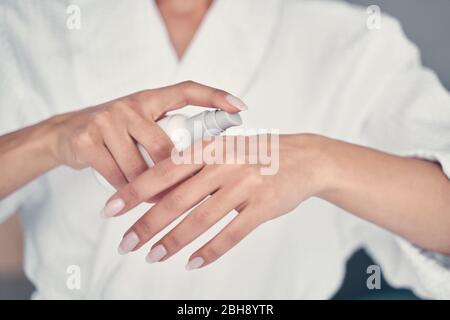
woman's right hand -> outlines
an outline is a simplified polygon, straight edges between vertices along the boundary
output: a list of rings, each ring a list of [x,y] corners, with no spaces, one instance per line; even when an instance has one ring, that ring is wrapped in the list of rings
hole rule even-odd
[[[245,104],[237,98],[223,91],[193,82],[189,81],[162,88],[142,91],[96,106],[77,111],[56,116],[50,120],[56,132],[56,138],[51,149],[57,164],[67,165],[75,169],[90,167],[94,168],[117,189],[132,181],[148,168],[137,147],[136,142],[142,145],[156,163],[169,155],[173,146],[169,138],[165,133],[156,123],[168,111],[178,109],[190,104],[202,106],[219,108],[228,112],[237,112],[246,108]]]

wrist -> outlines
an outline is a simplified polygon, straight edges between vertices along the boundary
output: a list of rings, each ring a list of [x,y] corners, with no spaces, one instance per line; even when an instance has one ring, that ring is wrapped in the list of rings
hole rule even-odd
[[[0,186],[0,199],[8,195],[32,180],[57,166],[57,164],[49,150],[52,133],[51,126],[50,127],[46,121],[24,128],[0,137],[0,161],[3,167],[8,169],[2,171],[1,178],[9,183]]]
[[[333,191],[337,186],[338,168],[333,156],[337,141],[317,134],[298,134],[298,144],[299,156],[301,157],[300,164],[308,173],[311,187],[311,196],[323,198],[327,194]]]
[[[29,139],[29,147],[37,157],[51,169],[60,165],[57,155],[59,130],[58,122],[55,116],[48,119],[32,127],[32,130],[30,134],[31,139]]]

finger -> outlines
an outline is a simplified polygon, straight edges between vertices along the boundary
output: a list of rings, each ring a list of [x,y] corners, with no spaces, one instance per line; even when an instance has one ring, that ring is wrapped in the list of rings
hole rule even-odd
[[[182,159],[184,156],[185,163],[196,163],[195,156],[195,150],[199,150],[202,149],[212,141],[203,140],[196,142],[187,149],[183,151],[179,152],[173,149],[171,150],[178,153]],[[176,183],[168,188],[153,196],[145,200],[146,202],[151,203],[155,203],[160,201],[165,195],[169,193],[176,188],[186,180],[192,177],[193,173],[182,179]]]
[[[152,203],[156,203],[160,201],[164,196],[170,192],[175,188],[182,183],[179,183],[163,191],[147,200],[147,202]]]
[[[195,206],[211,193],[218,189],[219,185],[214,176],[202,171],[186,181],[166,195],[161,201],[157,203],[146,213],[129,229],[124,237],[125,240],[121,243],[120,250],[123,254],[131,250],[138,250],[144,244],[169,225],[184,213]],[[132,237],[140,240],[132,249],[128,246],[122,246],[122,244],[128,244],[127,237],[130,238],[129,233],[133,233]]]
[[[193,175],[203,167],[203,164],[175,164],[170,157],[156,164],[153,168],[147,170],[133,181],[125,186],[116,193],[108,200],[104,209],[105,215],[109,217],[120,215],[128,211],[143,202],[148,200],[178,183]]]
[[[206,200],[199,205],[191,212],[172,230],[156,243],[154,244],[147,257],[149,263],[166,260],[197,238],[243,202],[246,198],[246,194],[237,188],[225,188],[219,190]],[[161,253],[166,253],[162,257]]]
[[[158,118],[162,115],[169,111],[181,108],[187,105],[193,105],[216,108],[229,112],[237,112],[247,110],[247,105],[238,98],[225,91],[204,85],[191,81],[186,81],[174,85],[156,89],[148,90],[141,92],[141,105],[145,108],[149,108],[152,112],[154,119]]]
[[[105,146],[101,144],[91,148],[86,148],[84,157],[91,167],[93,168],[107,180],[114,188],[119,189],[125,185],[126,185],[127,181],[121,170],[115,161],[113,157]]]
[[[133,181],[148,168],[135,143],[128,133],[126,127],[117,123],[117,127],[113,127],[109,122],[105,122],[101,128],[102,133],[106,145],[116,161],[118,165],[128,181],[129,182]]]
[[[262,223],[255,218],[258,214],[248,207],[246,207],[220,232],[212,239],[191,256],[185,269],[190,270],[200,268],[206,266],[215,261],[236,245],[258,226]]]
[[[156,123],[152,121],[148,121],[135,113],[129,121],[128,128],[129,133],[138,143],[142,145],[145,150],[150,156],[152,161],[156,163],[168,157],[173,147],[173,144],[168,136]]]

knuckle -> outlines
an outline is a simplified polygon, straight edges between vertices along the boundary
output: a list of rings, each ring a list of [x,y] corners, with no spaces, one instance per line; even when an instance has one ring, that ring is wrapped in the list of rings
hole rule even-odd
[[[151,148],[151,156],[157,159],[161,159],[167,157],[170,149],[164,141],[168,138],[162,135],[164,134],[160,133],[156,133],[155,131],[155,136],[154,136],[148,140],[147,144],[152,147]]]
[[[112,120],[111,110],[105,108],[105,109],[102,110],[97,112],[93,115],[92,124],[96,127],[102,128],[107,124],[111,122]]]
[[[82,153],[85,148],[89,147],[94,145],[94,140],[92,134],[91,134],[87,131],[82,131],[75,135],[72,140],[72,146],[74,150],[78,153]]]
[[[228,213],[233,210],[230,210],[229,203],[234,200],[234,194],[231,194],[231,193],[223,197],[218,201],[213,202],[208,209],[209,209],[209,212]]]
[[[246,166],[246,169],[244,169],[245,173],[245,177],[243,180],[243,182],[253,187],[257,187],[263,185],[264,185],[264,178],[259,172],[259,171],[256,166]]]
[[[195,225],[203,226],[207,224],[209,216],[209,211],[208,211],[204,209],[199,209],[192,213],[191,217],[192,221]]]
[[[191,80],[187,80],[180,83],[179,90],[180,88],[181,95],[183,98],[183,104],[185,104],[187,103],[187,99],[189,92],[191,92],[194,88],[194,87],[198,85],[198,84]]]
[[[119,174],[112,170],[111,170],[106,173],[107,176],[105,177],[109,177],[110,183],[117,188],[120,188],[125,182],[123,177]]]
[[[137,121],[136,118],[139,121],[143,120],[142,119],[137,111],[136,107],[140,105],[140,103],[135,100],[131,98],[127,98],[120,102],[119,106],[116,106],[117,113],[121,115],[125,116],[131,119],[133,119],[133,121]]]
[[[125,105],[120,108],[127,116],[134,118],[138,117],[142,117],[142,119],[153,119],[153,115],[151,113],[152,108],[146,108],[145,105],[152,105],[155,99],[154,95],[153,90],[145,90],[140,92],[135,93],[129,96],[122,102]]]
[[[118,181],[118,177],[115,171],[111,168],[104,168],[102,173],[104,174],[105,178],[109,179],[110,180],[115,183],[119,182]]]
[[[225,246],[230,247],[239,242],[241,238],[240,233],[234,230],[224,234],[223,238],[223,242]]]
[[[202,256],[208,261],[211,261],[216,259],[220,256],[220,252],[213,243],[203,248],[202,252],[199,254]]]
[[[175,193],[173,194],[168,196],[166,201],[165,202],[165,206],[169,211],[176,210],[183,208],[184,204],[185,203],[186,203],[185,195],[180,193]]]
[[[126,186],[123,191],[123,197],[124,197],[126,202],[130,204],[135,204],[140,202],[141,201],[142,201],[141,197],[139,193],[133,184],[131,183]]]
[[[214,100],[218,100],[224,97],[227,93],[225,91],[218,89],[214,89],[213,94],[212,92],[212,97]]]
[[[171,179],[173,175],[173,171],[171,167],[171,163],[168,161],[163,161],[165,162],[160,162],[154,173],[155,173],[156,177],[165,180],[169,180]]]
[[[182,242],[181,241],[175,234],[170,233],[166,235],[161,242],[163,243],[166,248],[170,251],[174,251],[181,247],[182,246]]]
[[[197,83],[191,80],[186,80],[180,83],[180,87],[184,90],[188,90],[197,85]]]
[[[145,215],[140,219],[138,220],[132,228],[133,230],[138,236],[141,240],[148,239],[151,235],[153,230],[146,215]]]
[[[112,102],[111,103],[109,107],[109,110],[107,109],[105,109],[109,111],[114,110],[120,111],[124,109],[126,109],[130,106],[129,99],[127,98],[121,98],[123,99],[119,99]]]
[[[132,182],[144,172],[145,172],[148,167],[146,165],[144,161],[143,161],[139,158],[130,158],[128,161],[127,167],[123,167],[125,168],[123,169],[126,174],[127,178],[129,178],[130,182]]]

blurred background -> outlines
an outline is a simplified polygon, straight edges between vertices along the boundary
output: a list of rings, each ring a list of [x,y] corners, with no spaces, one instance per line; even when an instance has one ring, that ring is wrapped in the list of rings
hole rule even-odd
[[[348,0],[348,2],[364,6],[378,5],[382,11],[398,18],[401,22],[408,37],[416,43],[421,49],[424,64],[436,72],[445,86],[450,90],[450,39],[449,35],[450,27],[450,0]],[[22,273],[22,240],[20,230],[20,223],[17,214],[0,225],[0,299],[28,299],[34,288]],[[374,263],[364,250],[360,250],[351,257],[347,264],[347,273],[342,287],[334,298],[339,299],[415,299],[414,295],[406,289],[394,290],[383,280],[380,290],[368,290],[366,286],[366,268]]]

